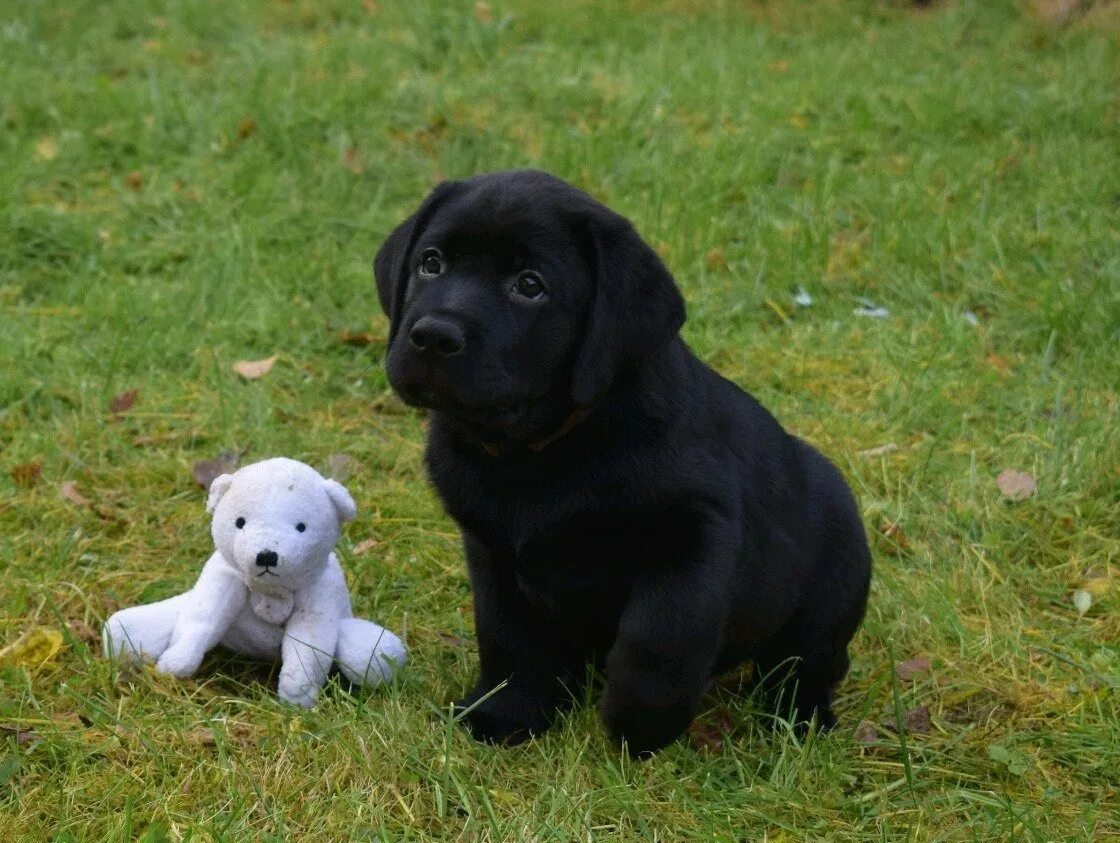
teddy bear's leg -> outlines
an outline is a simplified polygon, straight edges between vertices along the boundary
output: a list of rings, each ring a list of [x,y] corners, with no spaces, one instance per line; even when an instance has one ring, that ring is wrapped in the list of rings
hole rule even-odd
[[[390,679],[397,668],[403,665],[406,659],[406,650],[403,643],[395,634],[372,622],[358,618],[346,618],[339,621],[339,634],[335,660],[343,675],[353,684],[371,687]]]
[[[133,658],[147,658],[158,660],[169,644],[185,595],[180,595],[162,601],[127,608],[114,613],[104,625],[102,638],[106,656],[125,656]]]

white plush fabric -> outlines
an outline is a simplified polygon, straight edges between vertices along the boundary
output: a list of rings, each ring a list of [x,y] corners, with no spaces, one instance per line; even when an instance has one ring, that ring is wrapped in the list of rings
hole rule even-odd
[[[207,508],[213,517],[211,529],[216,548],[191,591],[162,601],[121,610],[110,617],[102,631],[106,655],[154,659],[158,670],[181,678],[193,675],[207,651],[219,644],[237,652],[264,659],[281,659],[278,696],[294,704],[311,707],[334,662],[351,683],[372,686],[389,679],[406,658],[405,646],[397,636],[374,623],[353,617],[344,575],[333,549],[340,536],[342,523],[356,517],[356,507],[345,487],[297,461],[278,457],[246,466],[232,474],[223,474],[212,482]]]

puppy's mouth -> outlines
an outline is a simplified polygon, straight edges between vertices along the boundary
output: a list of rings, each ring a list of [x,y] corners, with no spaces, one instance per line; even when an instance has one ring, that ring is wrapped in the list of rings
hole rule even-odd
[[[523,400],[517,399],[481,402],[465,401],[436,389],[426,384],[421,384],[409,389],[398,389],[401,398],[409,405],[444,413],[469,423],[490,429],[499,430],[513,427],[527,415],[531,406],[531,400]]]
[[[259,578],[268,575],[279,577],[279,574],[275,572],[272,568],[263,568],[255,575]]]

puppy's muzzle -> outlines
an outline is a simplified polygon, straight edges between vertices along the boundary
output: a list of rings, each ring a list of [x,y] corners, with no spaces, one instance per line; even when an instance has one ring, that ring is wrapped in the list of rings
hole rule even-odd
[[[268,573],[275,574],[271,569],[278,566],[278,554],[274,551],[266,550],[258,553],[255,560],[255,564],[260,570],[258,576]]]
[[[456,357],[464,352],[466,345],[466,336],[462,327],[446,317],[427,315],[416,320],[408,334],[410,345],[416,353],[432,359]]]

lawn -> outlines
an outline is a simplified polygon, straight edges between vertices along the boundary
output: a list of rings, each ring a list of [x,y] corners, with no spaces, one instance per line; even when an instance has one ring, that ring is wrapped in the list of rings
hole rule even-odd
[[[1025,12],[1012,0],[958,0],[916,10],[902,0],[572,3],[493,0],[49,3],[8,0],[0,13],[0,646],[62,632],[62,648],[0,659],[0,840],[599,840],[842,841],[1103,840],[1120,835],[1120,24],[1115,3],[1090,3],[1064,21]],[[676,273],[690,306],[684,334],[703,359],[760,397],[788,426],[833,456],[859,495],[877,558],[871,605],[838,700],[839,729],[805,738],[766,722],[736,676],[720,682],[694,732],[646,763],[631,763],[606,741],[590,704],[529,745],[500,751],[475,745],[446,714],[476,674],[470,595],[455,530],[425,483],[422,461],[424,419],[391,396],[381,366],[386,324],[377,307],[370,267],[376,245],[438,179],[515,166],[539,166],[573,181],[631,218]],[[282,453],[343,474],[360,507],[339,548],[359,613],[406,633],[412,659],[394,686],[355,696],[333,685],[310,713],[279,704],[272,669],[214,653],[195,680],[179,681],[102,661],[96,631],[113,609],[186,590],[211,549],[207,519],[191,466],[231,449],[251,460]],[[256,381],[235,374],[233,363],[278,356],[272,371]],[[1034,493],[1003,491],[996,477],[1008,469],[1031,476]]]

